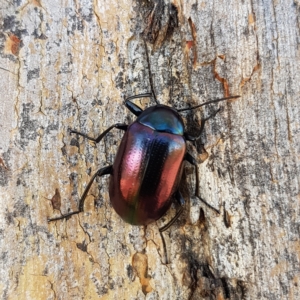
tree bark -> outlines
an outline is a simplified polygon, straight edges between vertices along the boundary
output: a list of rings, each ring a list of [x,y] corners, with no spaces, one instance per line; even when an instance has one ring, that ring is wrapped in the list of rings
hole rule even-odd
[[[171,4],[167,0],[137,1],[124,0],[82,1],[7,1],[1,0],[0,64],[1,106],[0,115],[0,244],[1,250],[0,299],[300,299],[299,189],[300,149],[299,97],[300,93],[299,32],[299,1],[281,0],[184,1],[174,0]],[[202,119],[222,107],[218,114],[207,122],[204,134],[198,142],[188,144],[188,150],[197,158],[200,177],[199,195],[220,211],[220,215],[206,206],[194,196],[195,180],[193,165],[186,164],[181,187],[186,203],[185,209],[179,220],[164,233],[165,248],[158,230],[172,218],[178,208],[175,203],[162,219],[146,227],[127,224],[114,212],[109,200],[108,190],[109,176],[102,177],[93,184],[85,203],[84,212],[66,219],[48,223],[47,219],[77,209],[78,201],[91,177],[99,169],[113,163],[123,131],[114,129],[98,145],[68,131],[70,127],[95,137],[113,124],[134,122],[135,118],[123,104],[126,97],[151,91],[143,37],[147,41],[155,92],[160,103],[177,108],[197,105],[208,100],[237,95],[242,97],[182,113],[188,133],[197,136]],[[136,104],[144,108],[155,104],[152,99],[134,99]]]

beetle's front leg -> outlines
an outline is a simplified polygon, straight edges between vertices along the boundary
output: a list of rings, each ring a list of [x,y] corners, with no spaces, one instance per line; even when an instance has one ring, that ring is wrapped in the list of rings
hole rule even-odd
[[[185,160],[192,164],[195,168],[196,181],[195,196],[199,198],[202,202],[210,208],[212,209],[219,214],[220,214],[220,211],[212,206],[203,199],[201,197],[199,194],[199,176],[198,172],[196,159],[191,155],[188,153],[186,153],[185,158]]]
[[[115,124],[106,129],[105,131],[96,138],[91,137],[86,134],[83,133],[76,130],[74,130],[70,129],[70,133],[73,133],[78,134],[86,138],[95,142],[95,143],[99,143],[102,139],[108,132],[114,128],[120,129],[126,131],[128,127],[128,125],[126,124],[119,123]]]
[[[132,96],[129,97],[125,99],[125,105],[135,116],[139,116],[143,111],[139,106],[132,102],[130,101],[133,99],[135,99],[147,97],[151,97],[152,95],[152,93],[143,93],[145,94],[140,94]]]

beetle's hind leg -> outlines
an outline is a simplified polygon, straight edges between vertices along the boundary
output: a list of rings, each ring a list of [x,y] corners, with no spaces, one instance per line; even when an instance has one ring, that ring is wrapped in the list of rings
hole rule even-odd
[[[183,197],[179,191],[180,190],[177,190],[174,195],[176,200],[180,205],[180,207],[176,214],[167,224],[160,228],[159,227],[159,232],[162,240],[164,252],[165,252],[165,261],[167,265],[168,263],[168,258],[166,246],[165,240],[162,233],[168,229],[173,225],[175,221],[179,218],[183,211],[185,202]]]
[[[101,168],[97,171],[93,176],[86,187],[83,194],[80,199],[79,204],[78,210],[58,217],[48,219],[48,222],[54,221],[67,218],[75,214],[77,214],[84,211],[84,203],[89,190],[93,182],[98,175],[99,177],[105,175],[112,174],[112,169],[113,169],[112,165]]]
[[[120,129],[126,131],[129,125],[121,123],[116,123],[118,124],[115,124],[106,129],[105,131],[96,138],[91,137],[84,133],[80,132],[79,131],[70,129],[70,133],[74,133],[82,136],[86,138],[95,142],[95,143],[99,143],[108,132],[114,128]]]
[[[175,193],[175,198],[176,200],[180,205],[181,206],[174,217],[165,225],[163,227],[159,228],[160,233],[164,232],[165,231],[171,226],[173,225],[175,221],[179,218],[183,211],[185,202],[183,197],[179,191],[178,189]]]
[[[199,198],[204,204],[219,214],[220,214],[220,211],[212,206],[203,199],[199,194],[199,176],[197,168],[197,164],[196,160],[193,156],[188,153],[186,153],[185,157],[185,161],[186,160],[195,167],[196,183],[195,192],[195,196]]]

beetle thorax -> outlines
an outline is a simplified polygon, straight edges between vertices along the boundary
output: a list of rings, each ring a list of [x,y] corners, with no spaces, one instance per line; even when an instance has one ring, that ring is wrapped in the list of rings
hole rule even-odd
[[[157,105],[148,108],[138,117],[137,122],[144,125],[149,127],[157,131],[170,133],[178,135],[184,135],[184,125],[181,117],[176,110],[168,106],[162,105]]]

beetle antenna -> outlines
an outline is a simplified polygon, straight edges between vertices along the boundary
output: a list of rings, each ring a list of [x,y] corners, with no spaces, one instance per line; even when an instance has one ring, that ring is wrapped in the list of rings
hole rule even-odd
[[[152,76],[150,65],[150,63],[148,51],[147,45],[145,39],[143,39],[145,48],[146,56],[148,67],[149,78],[151,90],[153,97],[157,105],[158,103],[159,105],[158,99],[157,101],[156,95],[154,89],[153,81]]]
[[[173,91],[174,85],[173,87],[172,72],[172,63],[173,63],[172,59],[172,55],[170,55],[170,65],[169,63],[170,67],[170,75],[171,85],[169,94],[170,96],[169,98],[170,102],[173,97]]]
[[[176,109],[178,113],[179,112],[185,111],[189,110],[192,110],[200,107],[203,106],[213,103],[217,103],[218,102],[241,97],[240,95],[236,95],[238,96],[233,96],[217,99],[208,101],[193,107],[186,108],[180,109]]]

